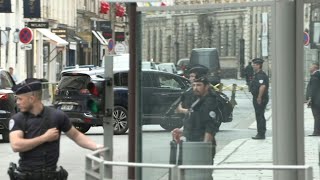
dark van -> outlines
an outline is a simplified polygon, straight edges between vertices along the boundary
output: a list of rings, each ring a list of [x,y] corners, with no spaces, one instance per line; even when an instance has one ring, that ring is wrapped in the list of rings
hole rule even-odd
[[[209,68],[209,79],[212,84],[215,85],[219,83],[220,83],[221,79],[220,74],[221,69],[220,68],[220,63],[219,56],[218,52],[216,48],[196,48],[192,50],[190,59],[189,68],[193,66],[198,64],[203,65]]]

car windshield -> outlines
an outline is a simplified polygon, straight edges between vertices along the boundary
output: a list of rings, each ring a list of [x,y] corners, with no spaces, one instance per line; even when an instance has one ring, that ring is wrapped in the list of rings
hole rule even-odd
[[[63,76],[61,80],[58,85],[58,88],[61,89],[81,89],[85,88],[89,81],[90,81],[90,77],[86,75],[82,75],[72,76],[66,75],[68,76]]]
[[[9,77],[8,74],[5,73],[5,71],[2,71],[0,74],[0,88],[3,89],[11,88],[13,85],[13,83],[11,82]]]
[[[198,53],[199,58],[196,59],[192,62],[195,64],[200,64],[205,66],[209,68],[213,65],[211,65],[211,59],[210,61],[211,55],[210,57],[210,52],[201,52],[203,53]]]

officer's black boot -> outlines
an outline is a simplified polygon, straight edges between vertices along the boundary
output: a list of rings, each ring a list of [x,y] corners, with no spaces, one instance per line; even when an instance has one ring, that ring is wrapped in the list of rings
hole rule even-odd
[[[252,137],[252,139],[258,140],[263,139],[265,139],[265,135],[260,134],[258,133],[257,135]]]

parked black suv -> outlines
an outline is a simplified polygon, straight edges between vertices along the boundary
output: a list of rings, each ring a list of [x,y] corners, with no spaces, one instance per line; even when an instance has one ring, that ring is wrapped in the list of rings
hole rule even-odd
[[[88,131],[91,126],[102,126],[102,110],[100,105],[101,101],[101,94],[103,93],[101,89],[104,75],[104,69],[102,68],[97,69],[91,68],[87,70],[83,70],[67,71],[62,73],[62,77],[57,87],[54,105],[57,109],[60,109],[67,114],[77,129],[84,133]],[[182,125],[182,116],[178,114],[170,116],[170,121],[164,121],[164,115],[170,106],[190,85],[188,80],[180,76],[164,72],[153,70],[142,70],[142,124],[160,124],[164,129],[171,130]],[[113,114],[114,118],[114,134],[122,134],[126,132],[128,128],[128,102],[128,70],[114,70],[114,110]]]
[[[14,92],[13,94],[12,88],[15,83],[9,73],[5,70],[4,69],[0,69],[0,134],[2,134],[2,138],[4,142],[9,142],[9,121],[11,117],[16,111],[16,106]]]

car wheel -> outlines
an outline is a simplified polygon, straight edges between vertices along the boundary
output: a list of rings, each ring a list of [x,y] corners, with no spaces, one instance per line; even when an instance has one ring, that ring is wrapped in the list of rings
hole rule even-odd
[[[78,124],[74,124],[74,127],[78,130],[83,133],[86,133],[91,127],[91,125],[86,124],[82,124],[76,123]]]
[[[9,132],[3,132],[2,135],[3,141],[5,142],[9,142]]]
[[[181,128],[183,125],[183,121],[182,117],[181,119],[174,119],[168,118],[164,118],[162,122],[161,124],[160,122],[160,126],[164,129],[168,131],[171,131],[176,128]]]
[[[128,111],[124,108],[120,106],[116,106],[114,107],[113,116],[114,121],[113,125],[114,129],[114,134],[116,135],[125,134],[128,129]]]

